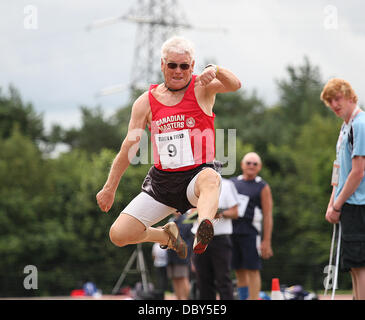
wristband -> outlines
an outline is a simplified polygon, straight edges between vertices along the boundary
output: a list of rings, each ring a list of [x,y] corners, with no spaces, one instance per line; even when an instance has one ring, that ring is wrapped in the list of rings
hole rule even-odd
[[[341,212],[341,210],[337,210],[333,205],[333,210],[336,212]]]

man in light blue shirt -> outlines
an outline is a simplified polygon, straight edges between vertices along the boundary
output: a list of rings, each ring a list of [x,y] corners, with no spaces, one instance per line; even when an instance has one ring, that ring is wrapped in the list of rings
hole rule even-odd
[[[344,138],[340,147],[339,154],[340,166],[339,183],[335,193],[335,200],[338,198],[345,185],[349,175],[352,170],[352,161],[355,157],[359,157],[358,161],[361,161],[361,157],[365,156],[365,113],[358,109],[354,108],[355,116],[351,124],[349,123],[343,126],[344,135],[347,135],[347,139]],[[346,201],[347,203],[360,205],[365,203],[365,179],[360,180],[361,172],[360,175],[357,177],[360,183],[356,190],[350,195]]]
[[[336,150],[336,159],[332,176],[333,191],[328,206],[326,214],[326,220],[331,223],[335,224],[341,222],[342,233],[341,248],[341,268],[345,271],[350,271],[352,277],[353,289],[353,295],[356,300],[365,300],[365,179],[364,175],[365,165],[365,114],[357,105],[357,96],[349,83],[342,79],[335,78],[328,81],[321,94],[321,99],[336,115],[344,120],[337,143]]]

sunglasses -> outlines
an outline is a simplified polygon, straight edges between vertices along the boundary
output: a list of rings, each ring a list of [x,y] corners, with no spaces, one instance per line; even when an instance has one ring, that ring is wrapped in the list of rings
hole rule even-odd
[[[180,67],[181,70],[188,70],[190,68],[190,64],[185,63],[179,64],[171,62],[169,63],[167,63],[168,68],[171,69],[177,69],[175,68]]]
[[[247,164],[245,165],[250,165],[253,164],[251,165],[257,166],[258,164],[258,162],[254,162],[249,161],[245,162]]]

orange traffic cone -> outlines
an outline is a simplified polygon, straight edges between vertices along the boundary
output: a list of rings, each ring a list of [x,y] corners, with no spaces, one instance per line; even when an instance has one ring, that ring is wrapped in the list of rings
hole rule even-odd
[[[283,296],[280,290],[279,278],[273,278],[272,281],[272,285],[271,300],[283,300]]]

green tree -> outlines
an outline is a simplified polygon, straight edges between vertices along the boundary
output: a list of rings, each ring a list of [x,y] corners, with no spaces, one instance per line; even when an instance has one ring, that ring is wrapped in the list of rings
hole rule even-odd
[[[296,67],[291,65],[287,67],[288,79],[277,80],[278,91],[279,95],[279,100],[278,104],[281,111],[279,117],[281,124],[285,126],[284,130],[290,134],[283,136],[282,143],[290,144],[293,136],[297,135],[300,130],[300,126],[310,121],[311,117],[316,114],[319,114],[325,117],[329,116],[330,112],[327,108],[323,108],[323,104],[319,98],[324,84],[321,75],[320,71],[318,66],[313,66],[308,57],[304,57],[304,63]],[[279,138],[279,144],[281,141]]]
[[[4,138],[8,138],[12,133],[14,126],[17,125],[21,133],[29,137],[33,141],[37,141],[44,140],[43,127],[43,116],[36,113],[31,103],[25,103],[23,102],[19,92],[14,86],[10,85],[9,88],[9,92],[8,96],[4,95],[0,87],[0,137]]]
[[[1,258],[0,263],[0,295],[18,294],[24,291],[23,284],[23,270],[26,265],[37,264],[42,260],[40,253],[34,245],[35,237],[40,228],[45,228],[42,224],[44,213],[41,208],[44,206],[43,197],[49,186],[47,179],[47,164],[39,150],[31,139],[22,135],[19,128],[15,127],[8,139],[0,139],[0,179],[1,183],[0,188],[0,254]]]
[[[105,118],[103,110],[99,107],[92,109],[84,106],[80,108],[82,114],[81,121],[81,127],[64,130],[58,125],[54,125],[50,134],[50,141],[54,143],[60,142],[68,144],[73,150],[75,148],[87,151],[89,153],[96,153],[100,151],[104,148],[115,150],[121,146],[121,140],[119,125],[114,117]]]
[[[256,92],[249,93],[243,89],[242,91],[226,94],[218,94],[215,101],[214,112],[216,115],[215,127],[218,129],[229,129],[236,128],[237,138],[245,144],[254,144],[257,151],[262,151],[265,147],[265,140],[263,136],[258,128],[266,111],[266,107],[263,101],[257,96]]]

